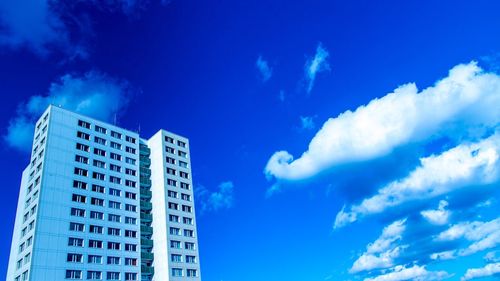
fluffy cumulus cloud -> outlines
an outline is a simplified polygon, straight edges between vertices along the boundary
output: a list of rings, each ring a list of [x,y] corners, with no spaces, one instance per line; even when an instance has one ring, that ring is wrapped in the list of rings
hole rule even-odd
[[[197,196],[197,200],[201,207],[201,212],[210,211],[217,211],[221,209],[228,209],[232,207],[234,203],[234,183],[230,181],[226,181],[219,184],[218,188],[214,191],[210,191],[203,186],[198,186],[196,192]]]
[[[442,199],[439,203],[438,208],[435,210],[427,210],[421,211],[421,215],[429,222],[436,225],[443,225],[447,223],[450,215],[450,211],[445,209],[448,205],[448,202]]]
[[[356,221],[359,217],[371,214],[379,213],[390,207],[396,206],[411,200],[432,198],[470,185],[483,185],[492,183],[498,180],[500,175],[500,132],[489,137],[478,142],[459,145],[440,154],[427,157],[421,159],[421,165],[411,172],[407,177],[391,182],[379,190],[377,194],[372,197],[365,199],[358,205],[351,206],[348,210],[342,209],[337,215],[334,227],[341,227],[349,223]]]
[[[479,129],[491,129],[500,122],[500,112],[497,107],[500,102],[500,76],[493,73],[484,72],[476,63],[472,63],[459,65],[451,69],[448,76],[438,81],[434,85],[419,92],[415,84],[407,84],[399,87],[391,93],[381,98],[375,99],[353,111],[348,111],[326,121],[311,141],[307,150],[296,160],[288,151],[279,151],[270,157],[265,168],[265,174],[280,181],[304,180],[342,164],[351,163],[370,160],[387,155],[397,148],[407,144],[425,142],[439,136],[453,137],[457,138],[471,135]],[[313,74],[317,68],[317,63],[312,63],[310,67]]]
[[[25,1],[9,0],[2,0],[0,3],[0,46],[6,46],[13,49],[26,48],[43,57],[55,50],[59,51],[70,57],[87,57],[87,52],[84,42],[84,35],[91,32],[91,24],[84,12],[77,10],[84,6],[111,11],[120,11],[126,14],[130,14],[139,8],[142,7],[145,1],[141,0],[127,0],[105,1],[88,0],[82,1],[67,1],[63,2],[59,0],[29,0]]]
[[[402,234],[405,230],[405,220],[400,220],[395,222],[394,222],[383,229],[381,236],[375,241],[367,246],[366,250],[354,263],[349,272],[352,273],[357,273],[363,271],[368,271],[373,269],[388,268],[394,265],[394,260],[399,256],[401,252],[406,246],[398,245],[402,238]]]
[[[256,67],[259,72],[260,77],[264,83],[265,82],[266,82],[271,78],[273,70],[272,69],[269,65],[267,61],[262,58],[262,56],[259,56],[256,62]]]
[[[471,243],[466,248],[460,249],[455,251],[455,255],[462,256],[466,256],[485,250],[494,248],[500,245],[500,218],[498,218],[493,220],[485,222],[478,221],[468,222],[462,222],[454,225],[439,234],[436,238],[437,241],[454,241],[460,239],[465,239]]]
[[[39,118],[43,111],[51,104],[105,121],[110,121],[121,114],[126,108],[133,93],[132,89],[127,81],[117,79],[96,71],[90,71],[81,76],[77,76],[68,74],[61,77],[55,82],[51,84],[47,94],[33,96],[26,102],[19,105],[16,116],[11,119],[8,126],[6,135],[3,136],[7,144],[12,147],[24,151],[30,151],[34,126],[35,121]]]
[[[401,281],[406,280],[421,281],[425,281],[442,280],[451,276],[445,271],[429,271],[423,266],[415,265],[411,267],[407,267],[399,265],[395,267],[389,272],[372,278],[367,278],[363,281]]]
[[[468,269],[465,274],[461,279],[461,281],[465,281],[470,280],[486,277],[495,276],[500,276],[500,263],[491,263],[481,268],[476,268]]]
[[[316,52],[313,58],[306,61],[305,67],[304,72],[305,70],[305,79],[307,83],[307,86],[306,90],[308,94],[312,91],[317,75],[322,72],[326,71],[330,71],[330,66],[327,60],[329,56],[329,52],[323,47],[321,43],[319,43],[316,49]]]

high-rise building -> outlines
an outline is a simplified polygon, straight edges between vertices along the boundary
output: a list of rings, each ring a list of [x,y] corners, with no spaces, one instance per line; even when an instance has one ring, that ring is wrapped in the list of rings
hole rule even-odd
[[[7,281],[51,281],[80,279],[93,280],[120,280],[125,281],[142,280],[173,281],[200,280],[200,271],[189,145],[186,138],[161,130],[148,140],[144,139],[137,133],[50,105],[36,123],[30,163],[23,172],[21,183],[7,275]]]

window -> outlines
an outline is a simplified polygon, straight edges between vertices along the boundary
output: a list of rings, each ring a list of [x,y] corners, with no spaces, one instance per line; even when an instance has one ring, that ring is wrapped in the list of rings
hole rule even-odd
[[[168,197],[175,198],[177,198],[177,195],[178,193],[174,191],[170,190],[168,190]]]
[[[137,236],[137,231],[127,230],[125,230],[125,237],[127,237],[136,238]]]
[[[195,250],[195,244],[191,242],[185,242],[185,249],[190,250]]]
[[[103,248],[103,242],[99,240],[89,240],[89,248]]]
[[[187,255],[186,256],[186,263],[196,263],[196,258],[195,256]]]
[[[110,164],[110,170],[113,171],[117,172],[121,172],[121,167],[117,165],[113,164]]]
[[[98,148],[94,148],[93,152],[95,152],[93,153],[100,156],[104,156],[102,157],[106,156],[106,151]]]
[[[188,183],[182,182],[181,181],[181,186],[180,187],[187,190],[190,190],[190,185]]]
[[[94,225],[90,225],[89,228],[89,232],[92,233],[99,234],[103,234],[103,227],[101,226]]]
[[[179,166],[184,168],[188,168],[188,163],[183,161],[179,161]]]
[[[131,180],[126,180],[125,182],[126,186],[133,187],[135,188],[136,186],[136,182]]]
[[[184,236],[189,237],[194,237],[194,232],[195,231],[191,230],[184,229]]]
[[[110,176],[109,178],[111,183],[120,184],[121,184],[121,178],[113,176]]]
[[[182,277],[183,275],[183,270],[180,268],[172,268],[172,276],[177,277]]]
[[[181,198],[186,201],[191,201],[191,196],[187,194],[181,194]]]
[[[102,273],[99,271],[88,271],[87,274],[87,279],[94,280],[101,280],[102,278]]]
[[[120,273],[118,272],[107,272],[107,275],[106,276],[107,280],[119,280],[120,278]],[[108,256],[108,260],[109,262],[109,258]]]
[[[165,137],[165,142],[174,143],[174,142],[173,138],[166,136]]]
[[[175,154],[173,153],[175,153],[175,149],[171,147],[167,146],[165,146],[165,149],[167,153]]]
[[[120,263],[120,258],[118,257],[108,256],[107,259],[107,264],[115,265],[119,265]]]
[[[181,247],[181,243],[180,241],[172,240],[170,242],[170,247],[173,248],[180,249]]]
[[[185,158],[187,158],[187,153],[183,151],[180,151],[179,149],[178,154],[179,156]]]
[[[114,153],[110,153],[110,155],[111,159],[119,161],[121,161],[121,155]]]
[[[92,175],[93,178],[96,179],[101,180],[105,180],[105,175],[101,173],[95,172],[93,172]]]
[[[88,129],[90,129],[90,125],[91,127],[90,123],[80,120],[78,120],[78,126]]]
[[[187,276],[190,277],[196,277],[197,275],[197,270],[195,269],[187,269]]]
[[[92,187],[92,191],[95,192],[101,193],[105,193],[105,187],[100,185],[93,184]]]
[[[116,209],[120,209],[121,207],[121,203],[119,202],[113,201],[109,201],[109,204],[108,204],[110,208]]]
[[[66,270],[66,279],[81,279],[82,277],[82,271],[78,270]]]
[[[85,210],[83,209],[75,208],[71,208],[71,216],[85,217]]]
[[[119,236],[120,236],[120,229],[116,228],[114,228],[108,227],[108,235]]]
[[[96,167],[101,168],[105,168],[105,162],[98,160],[93,160],[93,165]]]
[[[29,238],[28,238],[26,242],[27,247],[31,246],[31,245],[33,241],[33,236]]]
[[[166,170],[167,174],[174,175],[176,175],[176,170],[171,168],[167,168]]]
[[[189,177],[187,172],[180,171],[180,177],[188,179]]]
[[[168,203],[168,208],[170,209],[177,210],[178,208],[178,204],[171,202]]]
[[[137,273],[125,273],[125,281],[136,281],[137,279]]]
[[[175,159],[167,156],[166,158],[166,162],[170,164],[175,164]]]
[[[83,239],[79,238],[69,237],[68,242],[68,246],[77,247],[83,247]]]
[[[178,140],[177,143],[177,145],[181,147],[185,147],[186,145],[186,143],[182,141]]]
[[[191,206],[183,205],[182,206],[182,211],[191,213],[192,212],[192,208]]]
[[[126,147],[126,152],[133,154],[137,153],[136,152],[136,149],[131,147],[126,146],[128,147]]]
[[[19,247],[19,253],[23,252],[25,248],[25,243],[22,243]]]
[[[119,215],[112,214],[108,214],[108,220],[112,222],[120,222],[120,220],[121,220]]]
[[[137,259],[135,258],[125,258],[125,265],[130,266],[137,266],[138,262],[137,264]]]
[[[176,254],[171,254],[171,261],[174,262],[182,262],[182,255]]]
[[[193,219],[188,217],[183,217],[183,223],[186,224],[193,225]]]
[[[132,169],[126,168],[126,170],[125,170],[127,175],[129,175],[136,176],[136,171]]]
[[[82,203],[86,203],[86,196],[75,194],[73,194],[72,197],[72,201],[75,202]]]
[[[130,244],[126,243],[125,246],[125,251],[129,251],[136,252],[137,250],[137,245],[135,244]]]
[[[180,235],[180,229],[178,228],[172,227],[171,226],[169,230],[171,235]]]
[[[100,206],[104,206],[104,200],[102,199],[92,197],[91,200],[91,204],[93,205]]]
[[[116,149],[121,150],[121,144],[115,142],[111,142],[110,145],[112,148]]]
[[[83,256],[82,254],[68,253],[67,256],[67,262],[76,262],[81,263],[83,260]]]
[[[83,232],[84,230],[84,224],[71,222],[70,225],[70,231],[74,231]]]
[[[125,217],[125,223],[127,224],[136,225],[137,223],[137,219],[132,217]]]
[[[86,190],[87,188],[87,183],[80,181],[74,180],[73,183],[73,187],[76,188]]]
[[[138,194],[131,192],[126,192],[125,195],[126,198],[135,200],[137,197],[136,195]]]
[[[174,222],[178,222],[180,221],[180,217],[176,215],[169,215],[169,221]]]
[[[133,165],[137,164],[136,163],[136,160],[132,158],[126,157],[126,163]]]
[[[95,136],[94,138],[94,142],[101,145],[106,145],[106,139],[99,137]]]
[[[80,168],[76,168],[75,167],[74,172],[75,175],[84,176],[86,177],[88,175],[88,171],[84,169]]]
[[[109,194],[113,196],[119,196],[117,197],[121,196],[121,190],[113,188],[109,188]]]
[[[95,125],[95,131],[100,133],[105,134],[107,133],[107,129],[104,128],[99,126]]]
[[[90,135],[86,133],[80,132],[82,131],[77,131],[77,137],[82,139],[89,140],[90,140]]]
[[[171,179],[167,179],[167,184],[171,186],[177,186],[177,181]]]
[[[91,211],[90,214],[90,218],[93,219],[103,220],[103,218],[104,214],[101,212],[95,211]]]
[[[125,210],[127,211],[136,212],[137,210],[136,206],[135,205],[127,204],[125,206]]]
[[[107,245],[107,249],[112,250],[120,250],[120,243],[116,242],[108,242]]]
[[[123,136],[119,133],[115,131],[111,131],[111,136],[115,138],[121,139],[121,136]]]
[[[88,164],[89,158],[79,155],[75,155],[75,161],[80,163],[87,164]]]
[[[102,264],[102,256],[96,255],[88,255],[88,263],[95,264]]]
[[[125,137],[127,138],[125,138],[127,142],[134,143],[136,143],[136,139],[132,137],[128,136]]]

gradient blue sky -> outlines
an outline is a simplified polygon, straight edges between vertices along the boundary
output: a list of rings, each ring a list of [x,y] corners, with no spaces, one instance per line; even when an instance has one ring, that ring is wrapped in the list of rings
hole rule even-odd
[[[190,138],[196,196],[202,275],[204,281],[307,280],[469,280],[487,272],[500,271],[499,179],[500,175],[500,75],[500,2],[494,1],[165,1],[117,0],[102,4],[98,1],[4,1],[0,2],[0,91],[2,98],[0,117],[2,144],[0,163],[4,191],[0,203],[4,219],[0,227],[0,277],[6,272],[21,173],[28,162],[31,123],[49,101],[109,121],[117,114],[118,124],[149,137],[161,127]],[[494,280],[495,275],[480,280]]]

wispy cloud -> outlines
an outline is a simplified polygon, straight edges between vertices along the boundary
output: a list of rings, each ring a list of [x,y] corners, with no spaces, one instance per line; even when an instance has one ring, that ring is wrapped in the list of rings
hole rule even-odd
[[[464,281],[476,279],[485,277],[494,276],[500,275],[500,263],[491,263],[481,268],[472,268],[467,270],[465,274],[461,279],[461,281]]]
[[[315,128],[316,126],[315,122],[314,121],[314,117],[312,116],[300,116],[300,128],[303,130],[311,130]]]
[[[269,160],[265,168],[265,174],[278,180],[288,181],[309,179],[322,172],[343,164],[371,160],[390,154],[396,148],[412,143],[428,141],[439,136],[458,137],[470,137],[478,131],[482,132],[495,126],[500,122],[500,112],[497,107],[500,102],[500,76],[482,71],[475,62],[463,65],[459,65],[450,70],[448,77],[439,81],[433,86],[419,92],[414,84],[409,84],[399,87],[393,92],[381,98],[373,100],[366,105],[358,107],[355,111],[347,111],[334,118],[329,118],[311,141],[307,150],[296,160],[288,151],[277,151]]]
[[[450,211],[445,209],[448,205],[448,202],[442,199],[439,203],[438,209],[434,210],[427,210],[421,211],[421,215],[428,221],[433,224],[438,225],[442,225],[447,223],[450,215]]]
[[[201,207],[201,212],[212,211],[217,211],[223,209],[228,209],[233,207],[234,201],[234,185],[232,181],[226,181],[219,184],[218,188],[214,191],[209,191],[206,187],[202,186],[198,186],[196,193],[197,193],[197,200]]]
[[[352,273],[357,273],[363,271],[368,271],[373,269],[386,268],[392,267],[394,264],[394,259],[398,257],[402,251],[406,246],[399,245],[402,235],[405,230],[405,220],[399,220],[385,227],[380,237],[375,241],[367,246],[366,252],[363,253],[354,263],[349,272]]]
[[[110,121],[115,115],[119,115],[124,112],[134,92],[127,81],[114,78],[100,72],[90,71],[81,76],[77,76],[69,74],[63,76],[58,80],[51,84],[47,94],[33,96],[26,102],[19,105],[16,116],[11,119],[6,133],[3,137],[7,144],[12,147],[22,151],[29,152],[31,148],[33,130],[35,121],[39,117],[49,104],[52,104],[105,121]]]
[[[269,65],[268,61],[264,60],[262,56],[259,56],[256,62],[256,67],[259,72],[261,78],[263,82],[267,82],[272,76],[273,72],[273,70]]]
[[[329,56],[328,51],[323,47],[321,43],[319,43],[316,49],[316,52],[313,58],[306,61],[305,68],[304,67],[305,75],[305,79],[307,83],[307,87],[306,90],[308,94],[312,91],[316,78],[317,74],[322,73],[320,72],[330,71],[330,66],[327,60]]]
[[[386,273],[380,275],[373,278],[367,278],[363,281],[401,281],[405,280],[422,281],[427,281],[442,280],[451,276],[446,271],[429,271],[423,266],[416,265],[409,267],[399,265],[395,267],[390,271]]]
[[[500,174],[500,132],[476,143],[462,144],[440,154],[422,158],[420,166],[409,173],[408,177],[391,182],[382,188],[372,197],[363,200],[361,204],[350,207],[349,211],[343,210],[336,216],[335,227],[341,227],[348,223],[356,221],[361,216],[380,213],[387,209],[412,200],[431,198],[471,185],[483,185],[498,181]]]

